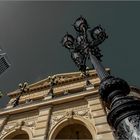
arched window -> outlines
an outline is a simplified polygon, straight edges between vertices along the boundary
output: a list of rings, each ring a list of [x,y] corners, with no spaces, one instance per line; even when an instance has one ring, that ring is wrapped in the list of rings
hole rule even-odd
[[[92,139],[92,136],[89,131],[84,125],[76,123],[72,124],[66,126],[59,131],[55,138],[56,140],[59,139],[59,140],[62,139],[76,139],[74,140],[82,139],[86,139],[84,140],[88,139],[88,140]]]
[[[72,118],[65,118],[62,120],[56,125],[55,126],[50,132],[48,138],[48,140],[53,140],[51,139],[55,140],[55,139],[57,140],[64,139],[62,140],[66,139],[70,139],[68,140],[72,139],[75,140],[73,139],[79,140],[77,139],[87,140],[85,139],[92,140],[96,138],[95,130],[96,131],[94,127],[91,122],[81,117],[77,116],[73,116]]]
[[[3,139],[6,140],[15,140],[13,139],[17,140],[21,140],[24,139],[25,140],[29,140],[29,135],[27,134],[28,133],[22,130],[18,130],[16,131],[15,131],[11,133]]]

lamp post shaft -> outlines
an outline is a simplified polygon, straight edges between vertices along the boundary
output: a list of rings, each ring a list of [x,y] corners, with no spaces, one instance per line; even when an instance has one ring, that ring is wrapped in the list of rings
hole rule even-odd
[[[122,139],[129,140],[140,140],[140,109],[139,111],[140,105],[140,100],[139,100],[135,98],[126,96],[129,92],[129,87],[125,81],[121,79],[115,78],[111,76],[110,75],[110,74],[105,71],[105,69],[102,64],[98,61],[96,57],[90,53],[89,52],[91,62],[93,65],[101,81],[100,89],[100,93],[103,101],[104,101],[106,105],[110,110],[110,111],[107,117],[108,123],[112,126],[115,131],[114,132],[118,140],[124,140]],[[122,84],[124,87],[125,88],[120,88],[122,87],[118,84]],[[107,84],[109,85],[107,86],[105,86],[104,83]],[[115,87],[117,88],[112,88]],[[108,90],[108,94],[107,92]]]
[[[102,65],[97,59],[94,55],[91,54],[91,52],[89,52],[91,62],[97,72],[98,76],[100,79],[101,80],[102,80],[110,76],[108,72],[106,72],[104,67]]]

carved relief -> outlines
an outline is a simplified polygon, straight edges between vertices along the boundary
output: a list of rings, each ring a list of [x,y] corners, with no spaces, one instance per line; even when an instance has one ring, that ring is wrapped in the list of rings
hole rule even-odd
[[[27,122],[23,121],[18,121],[18,122],[10,124],[5,125],[1,133],[0,134],[0,138],[6,134],[7,133],[13,130],[21,129],[22,126],[31,127],[35,127],[35,121],[25,121]]]
[[[69,119],[73,117],[74,113],[75,112],[71,109],[67,111],[65,115],[66,118]]]
[[[37,117],[36,116],[33,116],[29,117],[27,119],[27,117],[23,119],[17,120],[14,121],[14,120],[10,122],[7,123],[4,127],[0,134],[0,139],[2,137],[9,132],[15,130],[21,129],[23,125],[24,126],[29,128],[33,128],[36,127],[36,121],[35,121]]]
[[[24,125],[28,127],[35,127],[36,126],[36,122],[33,120],[29,121],[26,121]]]
[[[76,115],[83,116],[88,116],[88,110],[83,110],[75,112]]]
[[[82,107],[78,107],[62,110],[64,111],[59,111],[59,113],[53,113],[53,114],[50,121],[50,130],[58,123],[64,119],[70,119],[74,117],[75,116],[80,116],[87,119],[91,119],[91,115],[88,108],[86,107],[88,106],[80,106]]]
[[[7,125],[4,127],[4,131],[7,132],[14,129],[16,125]]]
[[[12,123],[14,124],[9,125],[11,124],[7,125],[5,125],[1,133],[0,134],[0,138],[7,133],[13,130],[15,130],[15,128],[16,128],[18,123]]]
[[[64,115],[58,115],[60,116],[56,116],[52,119],[55,121],[59,121],[64,118]]]

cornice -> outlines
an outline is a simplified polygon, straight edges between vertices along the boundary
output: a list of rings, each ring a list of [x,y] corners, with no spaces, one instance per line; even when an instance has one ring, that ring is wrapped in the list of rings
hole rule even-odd
[[[140,88],[134,86],[130,86],[131,90],[132,91],[140,94]]]
[[[26,104],[18,106],[15,108],[4,108],[0,110],[0,115],[5,115],[16,114],[21,112],[33,110],[35,109],[39,109],[39,107],[44,106],[53,105],[51,106],[64,103],[73,101],[77,100],[82,99],[90,95],[99,96],[98,93],[98,89],[94,90],[94,92],[91,88],[91,90],[89,90],[73,94],[63,96],[52,99],[47,100],[43,100],[29,104]]]
[[[81,77],[81,72],[73,72],[69,73],[65,73],[53,75],[52,77],[55,76],[58,80],[55,86],[55,87],[60,86],[64,86],[62,85],[68,84],[74,82],[72,83],[76,82],[80,82],[78,81],[86,79],[82,76]],[[49,79],[49,75],[48,78],[42,80],[35,83],[29,85],[29,91],[28,91],[29,93],[34,92],[36,92],[44,89],[48,89],[50,88],[49,81],[50,83]],[[95,70],[89,70],[89,78],[98,78],[97,74]],[[18,89],[14,91],[6,94],[9,96],[10,97],[15,96],[20,93],[20,90]],[[110,72],[110,69],[109,68],[105,68],[107,69],[105,70]]]

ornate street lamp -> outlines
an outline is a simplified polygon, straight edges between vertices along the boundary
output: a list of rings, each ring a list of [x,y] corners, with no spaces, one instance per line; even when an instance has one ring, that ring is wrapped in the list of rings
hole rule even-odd
[[[22,85],[22,83],[19,84],[20,92],[20,93],[16,98],[12,104],[13,104],[13,107],[15,107],[19,105],[19,101],[21,96],[22,96],[22,94],[27,92],[29,90],[28,85],[27,81],[26,83],[25,81]]]
[[[105,104],[106,107],[110,110],[107,117],[107,120],[110,126],[114,129],[115,133],[117,139],[122,140],[122,139],[133,140],[140,140],[140,99],[136,97],[134,97],[126,96],[130,93],[130,88],[126,81],[123,80],[119,78],[114,78],[116,77],[112,76],[107,72],[105,70],[101,63],[101,59],[102,55],[101,56],[100,50],[98,46],[104,42],[108,37],[105,31],[100,25],[90,30],[86,20],[82,17],[79,17],[75,22],[73,26],[77,33],[76,39],[71,35],[67,33],[63,38],[62,41],[62,45],[70,51],[72,59],[80,71],[86,72],[86,62],[89,58],[98,75],[101,81],[99,89],[99,91],[101,98]]]

